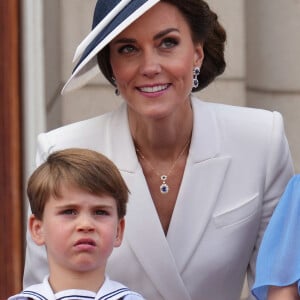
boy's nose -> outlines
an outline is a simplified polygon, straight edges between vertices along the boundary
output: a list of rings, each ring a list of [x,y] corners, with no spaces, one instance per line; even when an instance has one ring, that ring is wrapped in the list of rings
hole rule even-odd
[[[90,217],[86,216],[81,216],[78,220],[78,225],[77,227],[79,231],[86,232],[90,232],[94,230],[94,226],[92,221]]]

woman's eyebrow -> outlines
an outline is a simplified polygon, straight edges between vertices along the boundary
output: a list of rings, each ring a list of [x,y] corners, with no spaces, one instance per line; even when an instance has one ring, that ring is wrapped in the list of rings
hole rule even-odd
[[[174,31],[178,32],[180,31],[176,28],[168,28],[160,32],[154,36],[154,40],[155,40],[159,39],[168,34],[171,32],[175,32]]]
[[[180,31],[176,28],[168,28],[158,33],[154,36],[153,40],[155,40],[159,39],[168,34],[171,32],[175,32],[174,31],[178,32]],[[123,44],[130,43],[128,44],[135,43],[136,43],[136,40],[133,38],[129,38],[123,37],[125,38],[120,38],[112,42],[115,44]]]

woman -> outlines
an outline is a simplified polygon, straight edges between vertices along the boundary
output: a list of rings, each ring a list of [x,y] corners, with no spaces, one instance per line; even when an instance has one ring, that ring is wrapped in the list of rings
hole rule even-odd
[[[97,62],[106,77],[114,86],[125,102],[117,110],[99,117],[67,126],[38,136],[38,165],[51,151],[75,146],[94,149],[107,155],[119,168],[131,192],[129,202],[124,241],[121,248],[113,253],[107,267],[110,276],[142,294],[148,300],[185,300],[214,299],[230,300],[239,299],[247,269],[251,283],[253,279],[256,254],[264,230],[282,192],[293,171],[288,145],[284,133],[282,118],[279,113],[202,102],[191,95],[191,91],[201,90],[225,70],[224,47],[226,35],[216,15],[203,0],[156,0],[112,1],[98,0],[94,15],[93,30],[79,46],[75,56],[79,61],[65,87],[64,92],[81,86],[98,73]],[[25,286],[38,280],[47,272],[43,250],[35,248],[33,243],[28,239],[25,276]]]
[[[258,300],[299,300],[300,268],[300,257],[299,253],[300,245],[299,235],[300,227],[300,175],[295,175],[290,181],[271,219],[264,236],[259,252],[257,262],[257,276],[252,291]]]

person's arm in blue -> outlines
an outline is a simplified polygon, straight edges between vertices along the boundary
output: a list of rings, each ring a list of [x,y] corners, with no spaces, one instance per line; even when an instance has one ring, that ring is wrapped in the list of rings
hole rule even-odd
[[[256,266],[256,275],[255,282],[252,288],[253,295],[259,300],[300,300],[299,292],[300,270],[300,218],[300,175],[295,175],[289,182],[286,189],[279,202],[272,216],[269,224],[265,232],[258,254]]]

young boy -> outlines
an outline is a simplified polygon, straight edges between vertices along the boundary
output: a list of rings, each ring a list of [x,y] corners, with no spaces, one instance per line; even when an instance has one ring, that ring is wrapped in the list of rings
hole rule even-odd
[[[114,247],[120,247],[122,240],[125,223],[124,219],[128,197],[128,189],[117,168],[111,161],[99,153],[91,150],[73,148],[52,153],[43,164],[36,169],[29,179],[27,191],[32,212],[29,222],[29,228],[32,238],[37,245],[45,245],[49,267],[49,274],[41,284],[33,285],[26,289],[20,294],[10,297],[9,300],[20,300],[31,299],[38,300],[61,299],[68,300],[107,299],[140,300],[145,298],[117,282],[111,281],[105,274],[106,262]]]

